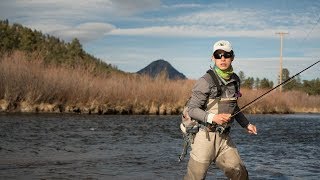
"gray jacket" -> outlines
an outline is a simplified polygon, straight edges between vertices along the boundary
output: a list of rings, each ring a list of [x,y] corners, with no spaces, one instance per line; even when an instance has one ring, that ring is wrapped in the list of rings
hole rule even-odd
[[[219,103],[221,99],[236,99],[232,101],[226,101],[225,103],[221,103],[216,113],[214,114],[227,113],[233,114],[239,110],[237,102],[237,98],[239,97],[240,91],[239,89],[240,85],[240,81],[239,77],[235,74],[231,76],[230,80],[226,81],[222,79],[216,74],[222,89],[222,92],[219,98],[217,96],[218,92],[217,87],[211,77],[207,72],[206,74],[199,79],[194,86],[192,90],[192,95],[187,105],[188,107],[188,113],[191,118],[199,121],[206,122],[209,114],[207,107],[210,99],[216,99]],[[235,117],[236,121],[244,128],[248,126],[249,122],[243,113],[239,112]],[[230,122],[231,123],[233,122],[233,118]],[[213,70],[214,74],[216,72]]]

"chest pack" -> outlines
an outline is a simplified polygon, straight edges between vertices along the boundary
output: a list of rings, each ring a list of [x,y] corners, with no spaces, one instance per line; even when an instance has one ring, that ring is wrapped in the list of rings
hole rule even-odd
[[[216,92],[214,98],[209,98],[211,96],[209,93],[208,101],[203,109],[204,110],[215,114],[222,113],[231,113],[230,111],[228,112],[219,111],[218,103],[216,102],[222,101],[220,102],[231,101],[235,101],[235,103],[237,99],[240,95],[239,86],[237,81],[233,81],[233,83],[235,90],[235,96],[237,97],[227,98],[222,98],[223,90],[225,91],[227,87],[222,82],[221,85],[216,74],[211,69],[206,72],[211,76],[204,76],[205,79],[209,82],[213,83],[213,86],[210,88],[215,88]],[[197,127],[198,121],[194,120],[189,116],[188,111],[188,106],[187,106],[191,98],[191,96],[187,101],[183,109],[182,116],[182,121],[180,127],[183,133],[188,133],[186,132],[190,131],[194,132]],[[230,107],[230,103],[225,106]],[[210,79],[207,78],[210,77]],[[227,103],[222,103],[225,104]]]

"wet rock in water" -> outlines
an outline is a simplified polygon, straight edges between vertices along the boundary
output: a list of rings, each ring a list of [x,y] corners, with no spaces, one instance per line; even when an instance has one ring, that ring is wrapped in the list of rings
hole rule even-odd
[[[152,101],[152,103],[149,109],[149,114],[154,115],[159,113],[159,109],[158,106],[156,106]]]
[[[3,100],[0,100],[0,111],[7,111],[9,106],[9,102],[5,100],[1,99]]]
[[[45,103],[41,103],[38,107],[38,111],[41,112],[54,112],[55,110],[55,105],[53,104]]]
[[[20,103],[20,111],[23,112],[35,112],[36,108],[32,105],[29,103],[25,101],[24,101]]]
[[[132,109],[132,113],[135,114],[148,114],[148,110],[149,108],[145,106],[139,105],[135,105],[137,106],[133,106]]]
[[[163,103],[159,108],[159,114],[163,115],[166,114],[166,107]]]

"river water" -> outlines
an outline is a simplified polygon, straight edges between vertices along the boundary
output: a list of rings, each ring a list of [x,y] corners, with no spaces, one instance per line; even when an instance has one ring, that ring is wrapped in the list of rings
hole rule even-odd
[[[105,115],[27,114],[0,114],[0,179],[140,179],[181,179],[185,173],[189,154],[181,164],[177,161],[182,149],[182,143],[181,134],[178,127],[180,121],[179,116],[153,116]],[[258,127],[259,131],[257,136],[247,134],[238,124],[234,125],[231,135],[249,172],[250,179],[281,179],[285,180],[298,179],[320,179],[320,114],[298,114],[296,115],[247,115],[248,119]],[[206,179],[226,179],[221,171],[212,165]]]

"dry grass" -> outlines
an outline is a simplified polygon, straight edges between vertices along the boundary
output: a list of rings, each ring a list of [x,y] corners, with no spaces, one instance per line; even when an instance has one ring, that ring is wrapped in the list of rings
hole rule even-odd
[[[30,61],[22,52],[16,52],[8,56],[4,56],[0,60],[0,111],[20,111],[27,112],[31,111],[60,112],[71,112],[94,113],[109,114],[107,113],[134,114],[176,114],[180,112],[191,93],[191,89],[195,82],[194,80],[177,80],[175,81],[167,80],[165,76],[160,76],[155,79],[145,76],[133,75],[128,75],[117,73],[92,73],[91,68],[78,67],[72,68],[50,65],[44,65],[41,58],[37,58]],[[292,91],[282,93],[274,92],[249,108],[244,112],[251,113],[278,113],[301,112],[320,112],[320,96],[309,96],[301,92]],[[240,107],[246,104],[259,95],[263,93],[263,90],[248,90],[244,89],[241,93],[245,95],[240,100]]]
[[[255,103],[245,110],[246,113],[286,113],[303,112],[320,113],[320,96],[310,96],[304,92],[296,91],[279,92],[278,90],[274,90]],[[245,105],[261,95],[268,90],[253,90],[243,89],[242,92],[243,96],[244,97],[240,98],[239,105],[241,107]]]
[[[55,104],[66,106],[104,106],[105,108],[126,107],[128,112],[137,106],[143,107],[143,112],[147,113],[149,107],[154,105],[157,109],[162,105],[169,106],[177,108],[173,111],[177,111],[182,107],[190,92],[193,83],[189,80],[185,80],[169,81],[163,76],[152,79],[147,76],[127,75],[118,73],[100,74],[94,74],[88,70],[83,70],[89,68],[77,67],[73,69],[65,67],[61,67],[46,65],[42,63],[41,59],[37,60],[29,61],[23,53],[16,52],[11,55],[3,57],[0,62],[0,98],[12,105],[13,110],[21,102],[26,102],[30,104],[38,104],[42,103]]]

